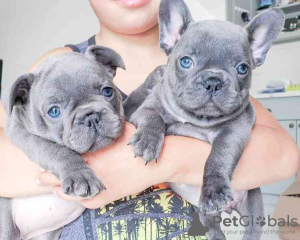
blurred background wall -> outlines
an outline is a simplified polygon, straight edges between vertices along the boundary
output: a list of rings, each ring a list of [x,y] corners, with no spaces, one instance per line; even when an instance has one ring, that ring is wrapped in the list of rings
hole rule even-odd
[[[8,83],[14,81],[17,77],[25,72],[41,55],[54,48],[63,46],[69,43],[76,43],[84,40],[88,38],[99,31],[98,21],[89,5],[88,1],[75,0],[0,0],[0,58],[4,60],[3,73],[3,87],[7,86]]]

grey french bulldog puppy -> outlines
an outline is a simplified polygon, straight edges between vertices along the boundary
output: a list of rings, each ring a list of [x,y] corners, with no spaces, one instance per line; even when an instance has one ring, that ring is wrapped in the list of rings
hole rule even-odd
[[[34,72],[21,76],[12,86],[4,100],[5,108],[8,116],[7,125],[5,130],[8,137],[27,154],[30,159],[44,169],[48,170],[61,180],[63,192],[68,195],[90,198],[105,190],[105,186],[83,159],[80,154],[101,149],[115,141],[121,135],[124,119],[124,113],[121,94],[115,86],[112,81],[118,67],[125,69],[123,60],[114,50],[100,46],[91,46],[85,54],[71,53],[62,54],[45,60]],[[0,231],[1,240],[19,239],[27,233],[21,231],[29,227],[17,225],[24,220],[15,218],[22,218],[17,211],[23,211],[25,208],[18,208],[23,200],[1,198],[0,203],[1,214]],[[67,210],[72,213],[79,207],[75,206],[68,207],[73,203],[55,204],[49,202],[54,209],[58,205],[62,207],[56,215],[51,213],[47,221],[58,223],[53,218],[57,217],[63,221]],[[34,213],[33,209],[27,218],[27,225],[32,228],[29,222]],[[27,200],[27,206],[31,206],[35,198]],[[54,239],[54,235],[48,234],[43,239]],[[49,230],[53,226],[47,226]]]
[[[136,92],[129,96],[128,101],[132,98],[140,98],[141,106],[131,115],[132,111],[128,111],[127,117],[137,127],[137,131],[130,141],[136,156],[141,157],[148,163],[159,158],[163,145],[165,135],[178,135],[191,137],[207,141],[213,146],[206,163],[202,189],[186,185],[170,184],[174,190],[195,205],[199,206],[201,220],[203,224],[211,229],[207,235],[208,239],[225,239],[220,227],[213,224],[214,217],[221,216],[222,209],[230,212],[235,208],[242,216],[263,216],[263,206],[260,188],[234,194],[231,185],[232,174],[250,137],[251,131],[255,122],[255,114],[253,106],[249,101],[249,91],[251,82],[252,70],[264,63],[268,51],[282,29],[284,22],[284,16],[281,10],[275,9],[269,9],[257,16],[244,28],[225,21],[213,20],[194,22],[188,9],[183,0],[162,0],[159,15],[160,37],[160,46],[168,57],[168,65],[163,67],[165,74],[152,73],[150,80],[154,78],[158,82],[147,97]],[[246,229],[253,234],[244,235],[244,239],[255,240],[260,238],[259,230],[260,226],[255,227],[250,224]],[[150,84],[146,82],[140,88],[146,87]],[[148,89],[140,91],[146,93]]]

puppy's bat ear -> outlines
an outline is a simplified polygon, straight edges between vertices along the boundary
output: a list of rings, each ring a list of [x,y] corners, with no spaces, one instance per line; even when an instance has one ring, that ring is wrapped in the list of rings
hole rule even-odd
[[[120,55],[113,50],[112,49],[101,46],[94,45],[94,46],[89,47],[86,52],[86,54],[93,56],[102,66],[104,66],[113,77],[116,75],[116,71],[118,67],[124,69],[125,71],[125,65],[123,60]]]
[[[274,41],[276,40],[284,25],[285,21],[285,17],[283,13],[280,9],[272,8],[262,12],[262,13],[258,15],[245,27],[248,33],[248,37],[251,47],[255,68],[261,65],[265,62],[266,55]]]
[[[31,87],[34,80],[34,75],[31,73],[20,76],[16,81],[15,81],[10,89],[9,93],[7,95],[7,110],[9,115],[11,114],[14,106],[18,104],[25,105],[28,101]]]
[[[159,24],[160,32],[159,36],[160,46],[163,51],[168,55],[171,53],[173,48],[181,37],[188,27],[193,21],[192,17],[189,10],[187,6],[183,0],[162,0],[160,5],[159,14]]]

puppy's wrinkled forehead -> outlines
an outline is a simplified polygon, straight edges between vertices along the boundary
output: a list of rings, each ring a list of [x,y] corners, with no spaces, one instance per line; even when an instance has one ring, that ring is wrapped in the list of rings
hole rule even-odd
[[[62,55],[52,58],[47,59],[37,70],[36,74],[37,78],[33,86],[32,97],[35,99],[42,99],[42,101],[34,101],[39,105],[59,103],[65,102],[66,103],[70,101],[79,102],[84,101],[94,94],[100,94],[101,89],[104,85],[107,87],[113,87],[112,76],[96,61],[89,56],[81,55],[74,53],[66,55]]]
[[[81,90],[86,90],[87,88],[98,87],[103,83],[110,82],[112,78],[105,69],[89,56],[82,55],[78,57],[78,54],[74,53],[75,54],[63,55],[52,58],[47,59],[37,71],[38,78],[37,84],[40,90],[46,93],[55,93],[52,91],[63,92],[61,91],[72,93],[74,93],[75,89],[77,94]]]
[[[245,60],[251,60],[251,52],[246,31],[241,27],[225,21],[215,20],[207,20],[191,24],[174,49],[175,54],[184,54],[193,56],[200,58],[204,61],[208,61],[215,64],[230,62]]]

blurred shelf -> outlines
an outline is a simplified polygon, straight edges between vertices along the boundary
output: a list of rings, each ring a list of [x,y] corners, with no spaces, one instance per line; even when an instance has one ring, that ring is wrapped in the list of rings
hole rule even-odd
[[[277,8],[282,10],[288,19],[289,18],[294,17],[295,15],[295,17],[299,15],[300,13],[300,2],[296,2],[298,3],[293,3],[286,5],[280,5],[275,8]],[[257,9],[256,14],[262,13],[261,12],[267,9],[260,9],[262,10],[258,10]]]
[[[300,3],[298,2],[296,3],[294,3],[282,6],[278,6],[278,8],[282,10],[286,16],[286,18],[290,18],[297,17],[300,15]]]
[[[288,32],[282,32],[279,36],[277,40],[276,39],[275,44],[279,44],[291,42],[298,41],[300,40],[300,30],[296,30],[298,31]]]
[[[289,92],[275,93],[259,94],[260,93],[256,94],[253,94],[252,96],[257,99],[274,98],[278,98],[295,97],[300,97],[300,91],[291,91]]]
[[[300,16],[300,3],[298,2],[294,3],[292,3],[287,5],[279,6],[277,7],[283,11],[287,19],[291,19]],[[290,42],[299,41],[300,39],[300,30],[296,30],[298,31],[289,32],[285,32],[281,33],[279,37],[276,41],[275,44],[286,43]]]
[[[293,3],[285,5],[280,5],[276,8],[282,9],[284,11],[288,9],[296,7],[300,7],[300,3],[298,2],[294,3]]]

